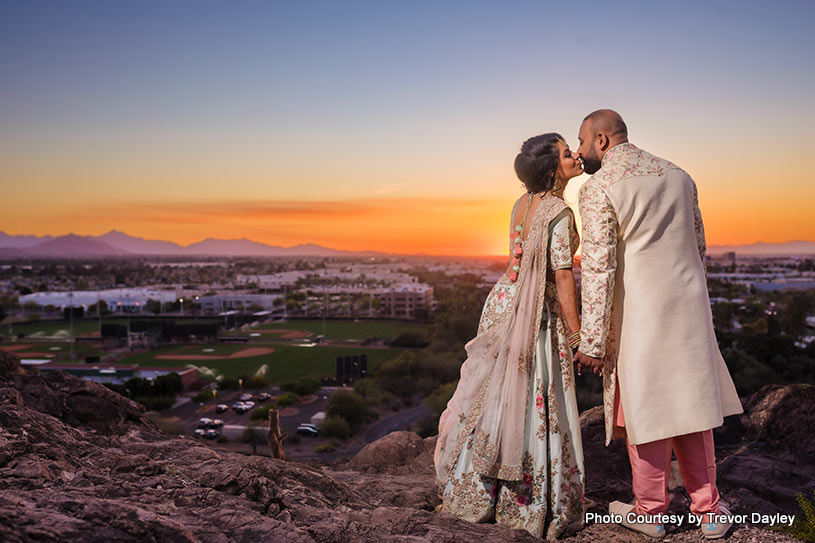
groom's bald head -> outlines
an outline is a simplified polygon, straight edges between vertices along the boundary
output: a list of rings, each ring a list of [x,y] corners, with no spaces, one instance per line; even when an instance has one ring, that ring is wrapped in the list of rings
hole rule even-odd
[[[628,141],[628,135],[627,128],[622,118],[617,112],[610,109],[601,109],[593,112],[585,117],[579,131],[579,145],[577,153],[582,159],[585,172],[591,174],[595,173],[600,168],[602,159],[606,152],[614,146]]]
[[[593,112],[585,117],[583,123],[588,125],[592,135],[596,135],[599,132],[605,133],[608,138],[612,141],[616,141],[615,145],[618,143],[626,142],[628,134],[626,126],[622,118],[616,111],[609,109],[601,109]]]

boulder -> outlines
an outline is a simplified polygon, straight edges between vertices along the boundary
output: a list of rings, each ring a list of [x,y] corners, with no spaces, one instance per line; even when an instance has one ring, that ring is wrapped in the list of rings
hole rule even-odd
[[[433,450],[435,446],[435,436],[423,440],[417,433],[408,431],[395,431],[382,438],[367,445],[355,455],[346,467],[359,472],[401,475],[408,475],[418,472],[425,474],[433,474]]]
[[[7,351],[0,349],[0,381],[4,380],[15,374],[19,373],[22,371],[19,357]]]

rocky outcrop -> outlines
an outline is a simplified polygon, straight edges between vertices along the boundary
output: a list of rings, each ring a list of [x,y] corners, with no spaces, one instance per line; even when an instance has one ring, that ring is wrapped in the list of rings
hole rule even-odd
[[[84,541],[249,542],[363,542],[460,541],[462,537],[507,541],[531,541],[524,533],[492,525],[477,525],[433,513],[437,501],[434,483],[429,476],[368,474],[340,467],[336,471],[320,466],[216,450],[193,439],[166,435],[142,415],[142,407],[97,384],[59,373],[21,372],[16,357],[0,351],[0,502],[0,533],[3,541]],[[405,467],[421,460],[402,456]],[[424,470],[429,473],[431,464],[424,458]]]
[[[752,395],[744,403],[745,413],[722,429],[722,434],[741,435],[741,440],[726,448],[726,454],[722,454],[717,465],[721,494],[744,511],[800,512],[794,495],[799,492],[811,498],[815,489],[815,414],[815,386],[804,384],[782,385],[767,385]]]
[[[190,438],[169,436],[142,416],[143,408],[102,386],[64,374],[20,370],[17,357],[0,351],[0,534],[4,541],[121,541],[224,542],[228,541],[321,542],[385,542],[536,541],[528,533],[491,524],[472,524],[445,513],[433,512],[439,500],[431,461],[436,437],[423,439],[413,432],[395,432],[367,446],[349,461],[324,466],[218,450]],[[762,390],[747,401],[748,413],[737,422],[742,441],[724,443],[720,467],[722,495],[735,498],[737,507],[763,507],[762,511],[782,510],[791,492],[813,487],[811,469],[795,453],[812,445],[805,426],[788,425],[788,418],[803,411],[800,403],[811,402],[812,388],[793,386]],[[588,497],[594,510],[602,511],[611,499],[630,499],[630,470],[622,442],[603,447],[602,414],[596,409],[585,412],[581,418],[586,459]],[[593,524],[568,541],[640,541],[639,537],[619,527]],[[788,540],[786,536],[747,526],[734,533],[729,540]],[[771,485],[759,491],[745,482],[747,472]],[[696,531],[679,531],[668,538],[675,541],[699,539]],[[683,491],[678,486],[674,508],[683,508]],[[786,435],[794,436],[796,443],[787,443]]]

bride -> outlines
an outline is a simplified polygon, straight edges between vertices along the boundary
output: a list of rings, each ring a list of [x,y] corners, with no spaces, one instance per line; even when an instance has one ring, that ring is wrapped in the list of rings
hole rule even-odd
[[[525,529],[535,537],[553,539],[566,531],[580,530],[584,522],[584,480],[582,447],[571,356],[579,341],[579,322],[572,262],[579,241],[572,212],[563,199],[563,191],[569,179],[582,174],[582,166],[559,134],[549,133],[528,139],[515,159],[514,170],[528,191],[516,201],[511,214],[510,265],[489,293],[483,308],[476,337],[468,342],[458,385],[440,418],[434,461],[442,510],[472,522],[495,522],[506,527]]]

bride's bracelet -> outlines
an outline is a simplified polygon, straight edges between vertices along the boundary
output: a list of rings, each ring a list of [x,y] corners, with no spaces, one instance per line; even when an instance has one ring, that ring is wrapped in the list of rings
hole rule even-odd
[[[580,330],[579,330],[567,336],[567,341],[570,347],[574,350],[580,343]]]

